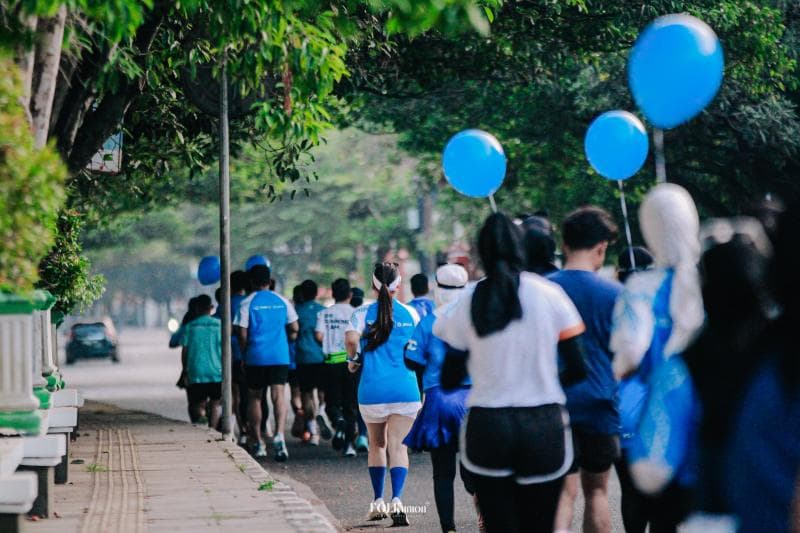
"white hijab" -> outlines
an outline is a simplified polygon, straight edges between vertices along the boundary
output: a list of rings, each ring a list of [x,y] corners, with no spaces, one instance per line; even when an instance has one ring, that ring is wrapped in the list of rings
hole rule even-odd
[[[639,210],[640,227],[645,240],[655,259],[655,267],[660,268],[671,268],[674,272],[670,301],[670,312],[673,322],[673,329],[669,340],[665,348],[665,353],[669,354],[683,351],[695,336],[704,321],[704,311],[701,293],[699,272],[697,267],[701,252],[699,237],[699,216],[692,198],[685,189],[675,184],[666,183],[658,185],[649,192]]]

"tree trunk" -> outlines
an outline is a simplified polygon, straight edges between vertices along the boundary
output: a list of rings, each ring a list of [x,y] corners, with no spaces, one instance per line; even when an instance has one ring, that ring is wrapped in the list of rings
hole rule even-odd
[[[32,115],[35,146],[40,149],[46,145],[60,62],[66,16],[66,6],[62,4],[54,17],[40,19],[37,26],[37,41],[31,88],[30,110]]]
[[[25,111],[26,116],[30,125],[33,125],[32,117],[29,110],[30,97],[35,56],[35,46],[31,46],[30,50],[20,46],[16,54],[16,62],[21,72],[23,85],[22,105]],[[25,16],[22,20],[22,25],[28,29],[32,34],[35,33],[37,25],[37,16]]]

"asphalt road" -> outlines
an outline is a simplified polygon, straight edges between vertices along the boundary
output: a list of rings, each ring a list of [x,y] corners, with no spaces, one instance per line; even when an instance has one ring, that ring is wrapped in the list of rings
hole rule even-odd
[[[120,332],[120,363],[114,364],[107,360],[79,361],[70,366],[62,365],[65,378],[70,385],[79,388],[86,398],[113,404],[126,408],[155,413],[174,420],[188,421],[184,392],[174,386],[180,371],[180,351],[167,348],[169,333],[160,330],[128,329]],[[364,521],[372,495],[365,454],[352,458],[343,458],[324,441],[317,448],[288,437],[290,461],[282,464],[268,460],[264,465],[274,477],[288,481],[296,480],[308,487],[346,531],[373,531],[389,525],[389,521],[379,524]],[[407,531],[431,532],[440,530],[433,495],[430,459],[427,453],[410,455],[411,466],[403,500],[406,505],[415,506],[420,512],[409,517],[412,525]],[[456,523],[458,531],[477,532],[472,501],[457,477],[456,484]],[[611,484],[611,498],[613,531],[623,531],[619,509],[619,489],[615,477]],[[580,524],[583,502],[578,502],[574,524]],[[390,484],[387,477],[386,495],[391,496]]]

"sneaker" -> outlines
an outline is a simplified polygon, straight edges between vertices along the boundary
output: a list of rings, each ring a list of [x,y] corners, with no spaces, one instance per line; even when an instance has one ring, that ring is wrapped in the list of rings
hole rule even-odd
[[[301,438],[305,429],[305,418],[303,410],[298,410],[295,415],[291,430],[291,435],[296,438]]]
[[[343,454],[344,457],[354,457],[358,454],[352,444],[348,444]]]
[[[253,455],[256,459],[260,459],[268,457],[267,456],[267,452],[264,443],[257,443],[253,450]]]
[[[284,440],[274,440],[273,443],[274,457],[275,461],[280,462],[286,462],[289,456],[287,448]]]
[[[368,438],[364,435],[359,435],[355,441],[355,447],[358,452],[368,452]]]
[[[322,414],[318,414],[316,418],[317,423],[321,437],[326,440],[331,440],[333,433],[330,427],[329,427]]]
[[[332,446],[334,450],[343,450],[345,443],[345,435],[343,431],[337,430],[333,437],[332,442]]]
[[[239,446],[244,447],[246,447],[248,440],[247,434],[243,434],[239,436],[238,441]]]
[[[371,502],[368,517],[368,521],[378,521],[386,519],[389,515],[387,513],[388,507],[383,498],[379,498]]]
[[[309,444],[313,446],[319,446],[320,440],[320,436],[317,434],[313,434],[310,439]]]
[[[312,437],[312,435],[310,431],[305,431],[302,436],[302,442],[306,444],[309,443]]]
[[[392,499],[390,507],[390,516],[392,520],[392,527],[402,527],[409,526],[410,524],[404,510],[403,504],[399,498],[396,497]]]

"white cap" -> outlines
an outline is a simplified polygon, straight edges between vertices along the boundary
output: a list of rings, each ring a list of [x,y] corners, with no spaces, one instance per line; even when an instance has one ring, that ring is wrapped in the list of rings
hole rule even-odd
[[[468,274],[465,268],[458,264],[447,264],[438,268],[435,276],[436,282],[439,287],[444,289],[453,288],[463,288],[468,282]]]

